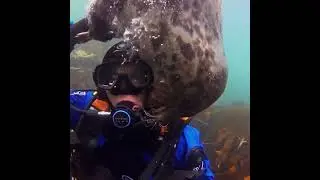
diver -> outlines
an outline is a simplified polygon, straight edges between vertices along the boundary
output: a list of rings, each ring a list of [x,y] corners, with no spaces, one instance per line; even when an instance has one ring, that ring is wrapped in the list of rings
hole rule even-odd
[[[84,180],[90,179],[94,180],[111,179],[131,180],[146,179],[178,179],[210,180],[214,179],[214,174],[210,168],[210,164],[204,151],[203,146],[200,140],[200,134],[197,129],[188,124],[192,118],[184,117],[172,120],[172,124],[162,124],[153,116],[149,107],[145,107],[145,103],[149,97],[149,93],[152,89],[153,77],[153,72],[150,66],[143,61],[136,52],[132,50],[130,43],[121,41],[110,48],[105,55],[101,64],[96,67],[93,73],[93,77],[97,90],[70,90],[70,120],[71,131],[77,140],[77,143],[70,143],[77,146],[72,146],[71,165],[72,176],[77,179]]]

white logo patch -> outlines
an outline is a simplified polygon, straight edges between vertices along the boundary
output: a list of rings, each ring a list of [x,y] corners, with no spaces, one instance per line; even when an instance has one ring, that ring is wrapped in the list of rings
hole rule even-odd
[[[121,178],[123,180],[134,180],[132,178],[126,175],[122,175]]]
[[[193,171],[200,171],[204,170],[204,162],[202,161],[200,165],[197,167],[193,168]]]
[[[85,96],[86,94],[86,92],[84,91],[76,91],[74,92],[70,95],[74,95]]]

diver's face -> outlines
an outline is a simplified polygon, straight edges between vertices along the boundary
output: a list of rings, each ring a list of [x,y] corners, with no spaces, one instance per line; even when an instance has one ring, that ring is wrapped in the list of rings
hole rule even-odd
[[[146,97],[145,93],[137,94],[139,95],[128,95],[124,94],[116,95],[111,94],[108,90],[107,92],[108,98],[110,102],[113,106],[116,106],[119,102],[124,101],[129,101],[134,103],[139,109],[143,108],[143,102],[145,101]]]

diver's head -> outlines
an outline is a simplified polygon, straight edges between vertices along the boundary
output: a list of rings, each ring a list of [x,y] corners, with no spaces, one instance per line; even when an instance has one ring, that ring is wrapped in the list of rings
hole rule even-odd
[[[153,79],[153,73],[151,68],[143,60],[139,58],[138,54],[134,47],[130,43],[122,42],[116,44],[109,49],[103,59],[103,63],[96,67],[93,75],[94,81],[96,85],[100,92],[106,93],[108,99],[112,105],[114,107],[121,102],[126,101],[133,102],[137,109],[143,108],[144,102],[146,101],[147,97],[152,85]]]
[[[98,97],[102,94],[111,104],[111,115],[112,121],[107,121],[112,123],[114,125],[109,125],[105,126],[105,133],[111,133],[114,139],[120,138],[117,134],[131,134],[127,132],[135,132],[142,130],[140,127],[146,127],[151,122],[155,122],[148,114],[145,105],[146,102],[153,83],[153,73],[151,67],[146,64],[143,60],[139,58],[138,54],[134,48],[130,43],[122,42],[116,44],[109,49],[104,57],[102,64],[97,66],[93,75],[94,81],[98,89]],[[130,130],[134,128],[134,131]]]

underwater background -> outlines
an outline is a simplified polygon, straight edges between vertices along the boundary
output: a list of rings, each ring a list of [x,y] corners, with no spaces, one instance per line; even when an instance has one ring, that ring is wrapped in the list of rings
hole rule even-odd
[[[216,103],[194,117],[192,124],[200,129],[203,142],[212,166],[217,176],[217,180],[250,180],[250,0],[222,0],[223,30],[224,47],[228,65],[228,73],[229,71],[227,86],[223,94]],[[85,11],[88,0],[70,0],[70,21],[75,22],[79,20],[85,16]],[[96,46],[89,43],[82,48],[94,52],[104,52],[103,46]],[[72,53],[71,58],[78,56],[90,58],[91,54],[87,54],[79,48],[78,51]]]
[[[223,34],[225,51],[228,63],[229,69],[229,75],[228,80],[227,87],[224,93],[220,99],[214,104],[219,105],[229,105],[250,104],[250,0],[222,0],[223,24]],[[85,16],[85,10],[88,0],[70,0],[70,21],[76,22]]]

